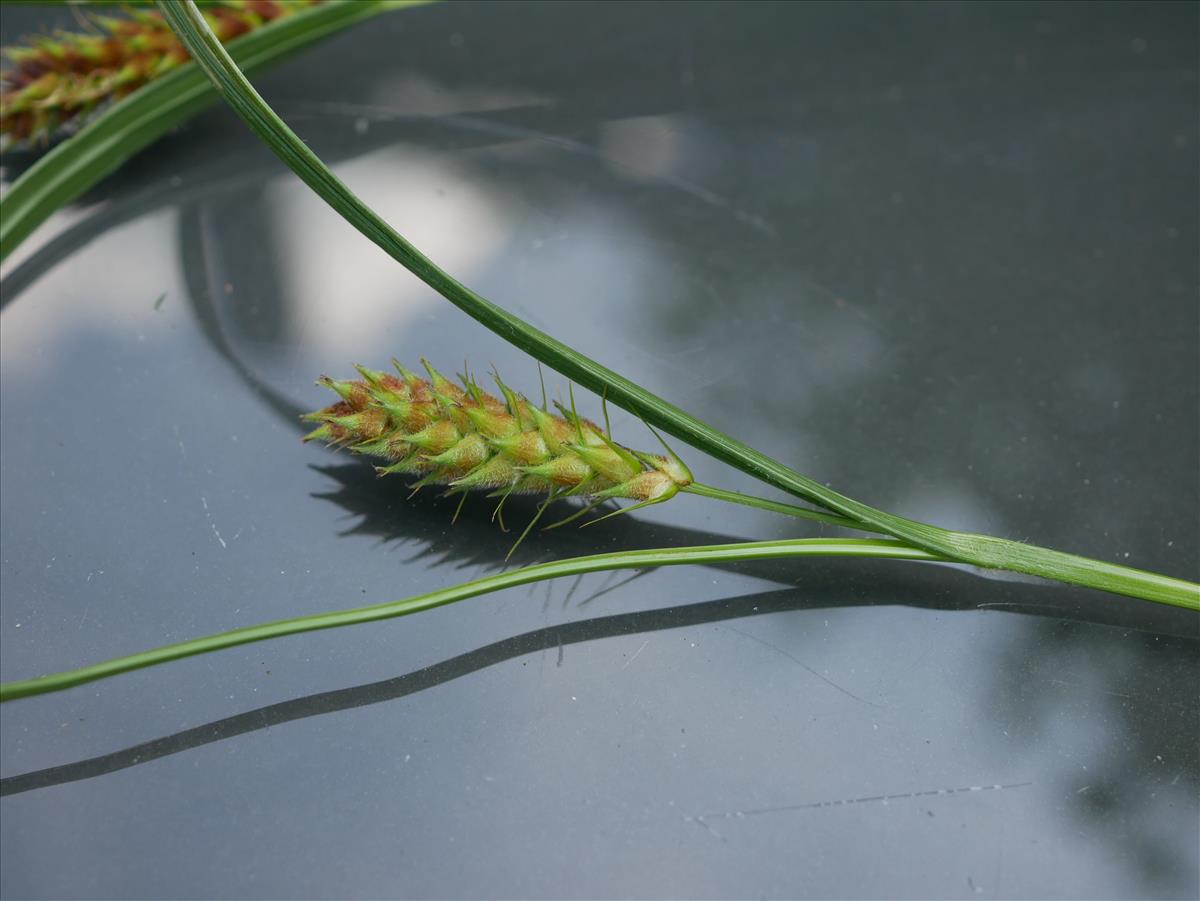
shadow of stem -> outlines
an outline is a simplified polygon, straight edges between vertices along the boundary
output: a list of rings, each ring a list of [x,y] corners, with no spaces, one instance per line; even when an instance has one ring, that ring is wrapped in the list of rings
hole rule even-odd
[[[293,721],[398,699],[444,684],[495,665],[544,650],[617,636],[633,635],[821,606],[805,601],[806,591],[790,588],[708,602],[599,617],[542,628],[504,639],[394,678],[343,689],[321,692],[248,711],[113,752],[73,763],[0,779],[0,797],[104,775],[224,740]]]
[[[234,737],[294,721],[400,699],[520,657],[550,649],[614,637],[648,633],[793,611],[868,606],[901,605],[931,609],[967,611],[985,607],[1056,618],[1097,621],[1087,602],[1095,593],[1063,587],[995,581],[981,588],[979,576],[950,566],[890,568],[886,561],[832,561],[806,576],[805,587],[792,587],[710,601],[592,618],[545,627],[503,639],[390,679],[318,693],[261,707],[96,757],[0,779],[0,797],[101,776]],[[1189,616],[1170,617],[1181,630],[1190,626]],[[989,603],[964,602],[986,593]],[[1165,613],[1185,613],[1164,607]],[[1129,605],[1114,605],[1117,612]]]

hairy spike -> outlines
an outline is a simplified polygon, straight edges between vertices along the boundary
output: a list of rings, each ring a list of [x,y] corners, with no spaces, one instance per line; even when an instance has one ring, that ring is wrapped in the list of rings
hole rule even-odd
[[[636,502],[625,510],[665,501],[692,482],[691,472],[664,442],[667,456],[636,451],[614,442],[606,400],[602,399],[604,428],[578,415],[573,386],[568,389],[569,407],[557,402],[558,416],[547,410],[543,378],[543,407],[532,404],[492,372],[503,400],[483,390],[464,366],[461,388],[422,359],[429,378],[421,378],[393,359],[396,375],[356,365],[359,380],[337,380],[324,377],[317,383],[338,393],[338,402],[301,418],[319,423],[305,438],[350,448],[353,453],[382,458],[387,465],[376,468],[380,475],[398,474],[418,478],[412,488],[443,485],[451,496],[477,490],[500,499],[492,516],[503,527],[504,504],[512,494],[537,494],[545,496],[533,521],[538,521],[552,501],[574,497],[585,498],[586,506],[547,528],[555,528],[577,519],[609,500],[624,499]],[[514,550],[532,529],[532,522],[514,545]]]

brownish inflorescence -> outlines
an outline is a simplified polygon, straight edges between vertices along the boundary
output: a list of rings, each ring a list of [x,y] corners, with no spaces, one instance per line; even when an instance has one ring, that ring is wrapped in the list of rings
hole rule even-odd
[[[60,32],[30,38],[22,45],[2,49],[11,64],[0,73],[0,135],[5,142],[29,146],[47,143],[61,128],[78,126],[87,115],[108,102],[126,96],[149,81],[170,71],[190,59],[186,50],[158,11],[128,9],[124,18],[81,13],[95,30],[89,33]],[[222,0],[202,6],[205,19],[223,43],[315,3],[320,0]]]
[[[444,485],[452,495],[480,489],[502,499],[513,493],[540,494],[548,498],[585,497],[594,505],[611,498],[636,500],[638,506],[665,501],[693,482],[690,471],[669,448],[665,455],[644,453],[614,443],[607,431],[557,403],[557,415],[517,394],[496,377],[502,398],[488,393],[466,375],[459,386],[422,361],[430,377],[421,378],[394,361],[395,374],[358,367],[361,379],[341,381],[323,377],[317,383],[337,392],[341,401],[303,417],[320,425],[304,439],[322,441],[388,461],[376,469],[380,475],[399,474],[417,478],[416,486]]]

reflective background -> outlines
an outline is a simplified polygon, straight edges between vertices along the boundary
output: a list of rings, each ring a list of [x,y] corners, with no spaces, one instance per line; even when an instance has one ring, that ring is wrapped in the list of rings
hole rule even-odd
[[[995,533],[1194,579],[1200,571],[1197,6],[1191,5],[462,4],[405,10],[367,23],[255,78],[265,96],[347,183],[433,258],[481,293],[754,446],[877,507],[947,526]],[[484,896],[1197,897],[1200,715],[1197,617],[1143,602],[954,567],[809,561],[595,576],[500,593],[405,619],[244,647],[2,707],[1,892],[7,897]],[[452,528],[452,505],[373,477],[367,464],[300,442],[296,413],[328,403],[313,377],[425,355],[445,369],[497,367],[514,387],[537,392],[535,365],[419,284],[311,196],[228,112],[216,108],[161,142],[37,233],[4,267],[0,323],[1,675],[17,679],[251,623],[401,597],[497,571],[510,544],[475,499]],[[818,534],[818,528],[691,497],[593,527],[536,535],[517,554],[521,562],[599,550]],[[4,6],[3,41],[71,13]],[[685,456],[700,480],[750,490],[753,482],[693,453]],[[617,437],[637,447],[654,442],[635,418],[614,410]]]

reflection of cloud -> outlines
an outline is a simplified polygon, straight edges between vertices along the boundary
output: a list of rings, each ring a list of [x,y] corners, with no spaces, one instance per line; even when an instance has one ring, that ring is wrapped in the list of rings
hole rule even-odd
[[[905,491],[890,502],[890,506],[908,516],[927,522],[933,522],[947,528],[971,531],[1002,532],[1004,524],[972,484],[956,479],[944,478],[934,482],[904,482]]]
[[[19,246],[11,252],[0,267],[0,274],[6,276],[17,269],[20,264],[37,252],[38,248],[33,236],[62,233],[89,217],[92,213],[91,207],[80,204],[62,208],[56,211]],[[0,178],[0,200],[5,199],[13,184],[6,178]]]
[[[650,179],[676,174],[687,148],[682,136],[673,126],[673,116],[645,116],[605,122],[601,126],[601,150],[608,163],[635,177]]]
[[[4,353],[5,377],[40,365],[53,366],[54,354],[47,349],[50,343],[63,340],[63,318],[68,315],[75,329],[110,330],[116,337],[134,332],[138,341],[145,341],[146,316],[161,295],[167,295],[163,302],[177,305],[182,294],[182,284],[169,246],[173,240],[176,211],[167,208],[108,231],[94,242],[91,253],[107,260],[137,261],[136,265],[104,265],[104,278],[82,281],[69,276],[63,280],[64,266],[57,269],[54,277],[35,282],[4,315]],[[21,251],[36,249],[36,242],[29,241],[8,263],[17,266]]]
[[[320,345],[321,358],[370,359],[391,354],[396,342],[387,336],[428,312],[444,305],[444,301],[336,216],[305,186],[289,178],[272,185],[266,195],[279,231],[282,291],[294,306],[300,342]],[[504,201],[496,187],[483,185],[442,156],[396,145],[338,166],[338,174],[392,226],[446,270],[468,283],[504,244],[507,224],[502,214]]]
[[[420,75],[410,73],[391,77],[382,77],[372,85],[370,102],[396,114],[438,116],[491,111],[530,106],[548,106],[551,102],[542,95],[517,89],[502,89],[483,87],[452,88]]]
[[[1084,840],[1079,850],[1104,849],[1103,864],[1113,869],[1109,880],[1117,896],[1195,896],[1196,871],[1192,866],[1197,838],[1196,795],[1197,770],[1195,708],[1164,691],[1163,686],[1196,683],[1195,640],[1046,621],[1030,623],[1000,644],[986,705],[1006,727],[1014,754],[1041,761],[1042,780],[1059,800],[1057,811],[1071,816],[1077,834]]]

